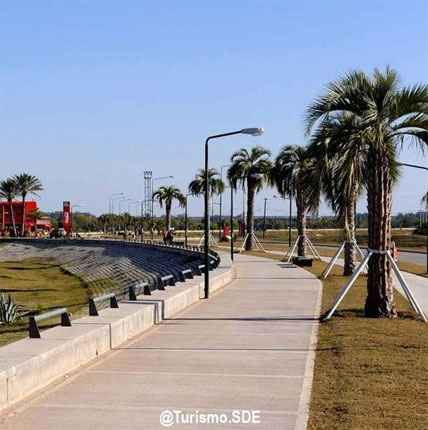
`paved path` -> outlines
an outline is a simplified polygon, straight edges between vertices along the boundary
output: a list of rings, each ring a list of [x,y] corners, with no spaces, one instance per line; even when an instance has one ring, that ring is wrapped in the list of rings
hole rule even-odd
[[[232,429],[253,428],[258,430],[295,429],[303,430],[306,424],[312,374],[321,293],[320,282],[305,271],[277,261],[241,255],[236,257],[237,279],[230,285],[208,300],[199,303],[88,367],[15,409],[0,424],[2,430],[24,430],[38,428],[45,430],[77,430],[112,429],[131,430],[163,429],[158,420],[163,410],[180,410],[187,414],[217,413],[220,419],[234,419],[239,415],[232,415],[234,410],[249,410],[260,411],[261,424],[175,424],[169,428],[180,429]]]

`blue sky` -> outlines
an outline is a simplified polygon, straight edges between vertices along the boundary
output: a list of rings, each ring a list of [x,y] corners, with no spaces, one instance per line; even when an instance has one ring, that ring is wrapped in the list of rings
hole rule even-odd
[[[264,126],[265,134],[259,138],[236,136],[211,145],[211,165],[218,168],[228,163],[231,153],[238,148],[258,143],[270,149],[274,157],[284,144],[305,144],[302,118],[306,107],[322,90],[324,84],[351,68],[370,70],[389,64],[399,70],[405,83],[428,82],[428,1],[404,1],[154,1],[10,1],[0,0],[0,178],[25,171],[37,175],[45,186],[40,202],[43,211],[60,210],[63,199],[84,204],[86,210],[97,214],[108,211],[108,195],[121,191],[133,200],[143,200],[143,170],[153,170],[155,177],[174,174],[172,182],[184,191],[203,161],[203,142],[207,135],[255,126]],[[394,197],[394,212],[420,209],[420,196],[427,190],[427,176],[425,171],[406,169]],[[401,160],[426,165],[428,159],[413,148],[402,153]],[[202,199],[189,199],[190,214],[202,214]],[[257,197],[255,208],[261,211],[263,197],[274,196],[275,190],[266,190]],[[278,211],[287,208],[284,201],[269,201],[269,208]],[[357,209],[365,212],[366,202],[362,198]],[[325,206],[320,213],[330,213]]]

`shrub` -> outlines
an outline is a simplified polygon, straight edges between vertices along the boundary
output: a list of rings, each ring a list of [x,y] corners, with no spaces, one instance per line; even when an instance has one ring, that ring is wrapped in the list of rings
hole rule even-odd
[[[5,323],[3,324],[9,325],[13,324],[16,320],[18,316],[19,305],[15,304],[9,294],[8,300],[6,301],[3,293],[0,297],[0,322]]]

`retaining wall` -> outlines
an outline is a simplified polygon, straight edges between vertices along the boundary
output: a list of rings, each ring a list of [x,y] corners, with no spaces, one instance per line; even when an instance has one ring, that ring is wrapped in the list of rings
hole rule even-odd
[[[154,290],[151,295],[139,295],[136,301],[121,301],[118,308],[109,308],[99,311],[99,316],[89,316],[73,320],[71,328],[59,326],[41,332],[41,339],[23,339],[0,348],[0,411],[23,399],[29,395],[84,365],[90,361],[112,350],[166,318],[170,318],[187,307],[197,302],[204,297],[204,276],[197,276],[163,290]],[[230,282],[233,276],[233,266],[229,256],[225,253],[218,268],[210,272],[210,292],[216,292]],[[173,252],[187,252],[187,250],[178,249]]]

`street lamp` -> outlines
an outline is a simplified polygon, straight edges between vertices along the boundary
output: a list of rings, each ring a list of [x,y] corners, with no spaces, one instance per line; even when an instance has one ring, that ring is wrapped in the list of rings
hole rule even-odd
[[[398,166],[403,166],[416,168],[426,170],[428,171],[428,167],[417,165],[410,164],[406,163],[398,162],[395,164]]]
[[[233,193],[234,189],[232,185],[230,187],[231,194],[230,197],[231,210],[230,208],[230,235],[231,239],[230,240],[230,245],[231,260],[233,264],[234,258],[234,229],[233,222],[234,224],[233,215]]]
[[[219,204],[221,203],[217,202],[212,201],[211,204],[212,202],[211,210],[212,208],[211,219],[212,220],[214,220],[214,205],[221,205]]]
[[[136,201],[132,202],[129,202],[128,205],[128,212],[130,215],[131,211],[130,213],[130,208],[132,205],[136,205],[140,204],[140,201]],[[136,206],[136,217],[137,215],[137,210],[138,206]]]
[[[153,240],[154,235],[153,234],[154,216],[154,202],[153,195],[152,193],[151,200],[151,239]],[[173,174],[169,176],[160,177],[152,179],[152,192],[153,194],[154,187],[153,185],[155,181],[165,179],[174,178]]]
[[[292,243],[292,201],[291,194],[290,192],[290,197],[281,197],[285,199],[285,200],[289,200],[289,246],[291,249]],[[277,196],[272,196],[275,198],[280,198]]]
[[[219,197],[220,197],[219,200],[220,207],[219,208],[219,240],[221,240],[222,234],[222,192]],[[223,178],[222,174],[223,168],[231,166],[231,164],[229,164],[221,166],[220,170],[221,170],[221,180],[222,182]]]
[[[120,195],[124,196],[123,195],[124,193],[120,192],[122,193],[116,193],[109,196],[109,214],[113,213],[112,212],[112,197]]]
[[[209,140],[215,139],[239,134],[243,134],[255,136],[260,136],[264,132],[263,128],[247,128],[237,131],[209,136],[205,142],[205,184],[204,207],[204,260],[205,266],[204,275],[204,287],[205,299],[209,298],[209,235],[210,231],[209,220],[209,181],[208,168],[209,150]]]
[[[263,239],[265,239],[266,225],[266,219],[267,201],[269,200],[273,200],[270,198],[264,198],[264,212],[263,229]],[[276,196],[273,197],[276,198]]]
[[[126,198],[122,196],[122,197],[113,198],[112,201],[112,213],[114,213],[114,203],[117,199],[118,200],[120,201],[125,199]]]
[[[406,163],[399,162],[395,163],[399,166],[403,166],[415,168],[426,170],[428,171],[428,167],[417,165],[410,164]],[[426,246],[427,250],[426,257],[427,261],[426,262],[426,271],[428,274],[428,235],[427,233]]]
[[[124,199],[120,201],[119,202],[119,217],[121,214],[121,207],[122,203],[128,202],[132,199]]]
[[[85,205],[81,204],[75,204],[77,205],[72,205],[70,209],[70,235],[72,238],[72,234],[73,218],[73,208],[78,207],[82,207]]]

